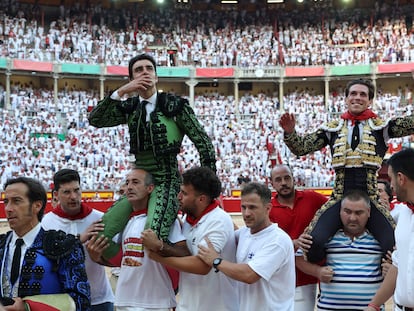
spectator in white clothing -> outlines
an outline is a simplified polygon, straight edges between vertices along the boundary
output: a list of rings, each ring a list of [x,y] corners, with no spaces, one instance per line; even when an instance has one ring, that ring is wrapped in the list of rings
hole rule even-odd
[[[240,311],[247,311],[255,310],[268,311],[274,310],[283,311],[294,311],[295,283],[295,266],[293,246],[291,239],[287,234],[269,219],[269,212],[272,207],[271,202],[271,190],[263,183],[251,182],[244,185],[241,192],[241,208],[244,221],[246,226],[236,231],[236,237],[238,241],[236,257],[236,263],[222,258],[207,237],[207,247],[200,244],[198,256],[208,265],[214,267],[215,272],[224,274],[240,282],[239,291]]]

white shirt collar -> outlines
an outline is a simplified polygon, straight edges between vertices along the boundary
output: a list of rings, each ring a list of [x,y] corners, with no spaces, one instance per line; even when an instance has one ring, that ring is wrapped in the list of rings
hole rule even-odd
[[[150,97],[151,98],[145,99],[140,96],[140,102],[142,102],[144,100],[148,102],[145,107],[146,111],[146,121],[149,122],[150,120],[150,115],[155,109],[157,97],[157,92],[156,92]]]
[[[139,96],[140,102],[144,100],[150,103],[152,107],[153,106],[155,107],[156,102],[157,98],[157,92],[155,92],[151,97],[146,99],[140,96],[140,98]]]
[[[41,226],[40,222],[28,232],[22,237],[21,237],[24,241],[24,245],[27,247],[31,246],[34,242],[35,239],[41,228]],[[13,230],[11,242],[11,245],[15,245],[16,240],[19,238],[15,232]]]

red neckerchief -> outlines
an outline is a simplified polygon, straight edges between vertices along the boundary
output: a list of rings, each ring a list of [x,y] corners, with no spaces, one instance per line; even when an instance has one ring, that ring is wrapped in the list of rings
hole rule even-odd
[[[409,202],[406,202],[407,207],[411,209],[414,214],[414,204]]]
[[[214,200],[202,213],[199,217],[195,218],[187,214],[186,219],[187,222],[192,226],[196,225],[202,217],[214,209],[219,206],[219,202],[216,200]]]
[[[342,114],[341,117],[342,119],[346,120],[350,120],[352,121],[352,125],[354,125],[355,121],[364,121],[372,118],[376,118],[377,116],[372,110],[368,109],[367,109],[358,115],[353,115],[348,111]]]
[[[146,209],[138,210],[139,211],[134,211],[131,213],[129,218],[133,218],[132,217],[145,214],[146,215],[148,210],[147,207]]]
[[[81,209],[79,213],[75,215],[69,215],[64,211],[63,210],[60,204],[55,208],[51,211],[60,217],[67,219],[72,220],[82,219],[89,215],[92,211],[92,208],[82,203],[81,204]]]

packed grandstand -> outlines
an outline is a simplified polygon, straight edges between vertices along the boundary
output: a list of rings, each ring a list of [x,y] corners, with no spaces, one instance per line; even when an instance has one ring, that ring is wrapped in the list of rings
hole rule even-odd
[[[130,58],[138,53],[147,52],[154,56],[161,72],[159,88],[188,97],[216,148],[218,174],[223,184],[223,194],[230,195],[245,179],[267,181],[272,166],[277,162],[289,163],[293,168],[299,186],[310,187],[331,187],[333,180],[329,148],[300,159],[291,154],[283,142],[283,133],[277,122],[283,110],[297,113],[299,131],[312,131],[325,122],[337,117],[344,109],[344,90],[347,80],[357,77],[372,78],[379,89],[372,109],[385,119],[413,113],[414,29],[413,23],[414,5],[409,3],[376,1],[372,7],[344,9],[332,6],[334,1],[325,1],[323,9],[283,11],[266,7],[258,10],[190,10],[175,6],[134,12],[127,7],[107,8],[98,4],[89,7],[79,2],[69,6],[41,6],[15,1],[2,1],[0,23],[0,98],[1,112],[0,137],[1,185],[11,176],[24,175],[40,179],[49,190],[52,186],[52,173],[64,167],[76,168],[82,176],[82,189],[117,189],[129,166],[127,127],[99,129],[89,126],[86,113],[109,91],[124,83],[125,66]],[[186,140],[179,156],[180,169],[184,170],[198,164],[198,156],[190,141]],[[391,140],[390,152],[413,143],[413,137]],[[99,72],[82,71],[87,65],[99,65]],[[188,75],[173,76],[180,69],[188,69]],[[118,74],[108,74],[108,68],[120,69]],[[231,74],[219,76],[227,69],[232,69]],[[393,71],[384,65],[395,65]]]

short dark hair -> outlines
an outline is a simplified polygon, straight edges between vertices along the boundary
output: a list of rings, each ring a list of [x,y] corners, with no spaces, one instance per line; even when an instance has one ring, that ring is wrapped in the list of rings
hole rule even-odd
[[[8,179],[4,186],[4,189],[13,184],[22,183],[26,185],[28,189],[26,196],[28,197],[30,204],[32,204],[37,201],[42,201],[42,206],[37,215],[39,222],[42,219],[46,205],[47,201],[47,194],[45,189],[43,185],[37,180],[32,178],[26,177],[21,176],[16,178]]]
[[[59,190],[62,184],[68,183],[74,181],[78,181],[76,182],[80,183],[80,176],[78,172],[76,170],[70,169],[65,168],[60,170],[54,174],[53,180],[54,184],[54,190],[57,191]]]
[[[133,78],[133,72],[132,70],[135,63],[140,60],[149,60],[152,64],[154,68],[155,74],[156,72],[156,63],[154,59],[151,55],[143,53],[130,59],[128,66],[128,70],[129,78],[131,81]]]
[[[399,172],[400,172],[406,176],[411,180],[414,181],[414,149],[410,148],[408,148],[400,151],[394,154],[388,159],[387,164],[391,167],[395,174]]]
[[[212,200],[219,197],[222,189],[221,182],[217,176],[210,168],[206,167],[195,167],[188,170],[182,174],[182,183],[185,185],[192,185],[195,191],[208,196]]]
[[[245,184],[241,191],[241,196],[247,195],[249,194],[256,193],[260,198],[263,204],[267,204],[270,203],[271,199],[271,191],[268,186],[262,183],[256,182],[250,182],[246,184]]]
[[[389,196],[389,200],[387,201],[392,202],[393,198],[393,194],[390,184],[387,180],[380,179],[379,181],[378,179],[378,183],[380,183],[384,185],[384,190],[387,194]]]
[[[345,90],[345,96],[348,97],[350,89],[353,85],[357,85],[358,84],[367,86],[368,88],[369,94],[368,92],[369,100],[371,100],[374,98],[375,94],[375,88],[371,80],[365,79],[355,79],[357,80],[353,80],[348,83]]]
[[[371,205],[370,202],[370,198],[368,194],[366,192],[359,189],[352,189],[345,193],[341,201],[341,209],[344,201],[347,200],[354,202],[362,200],[366,203],[366,204],[369,209]]]
[[[134,167],[130,170],[140,170],[145,172],[144,183],[145,186],[154,185],[155,185],[155,181],[153,175],[147,171],[138,167]]]

